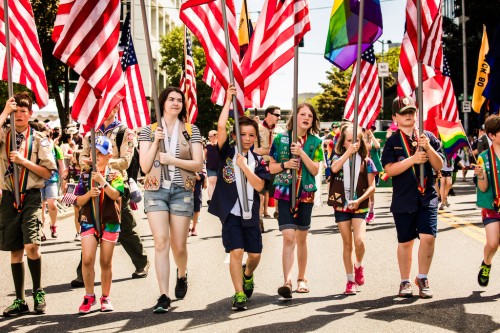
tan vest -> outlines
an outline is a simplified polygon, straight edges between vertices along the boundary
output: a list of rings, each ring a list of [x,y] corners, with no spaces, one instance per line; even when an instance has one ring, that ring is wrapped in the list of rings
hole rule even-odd
[[[179,158],[186,160],[192,160],[192,148],[191,141],[192,129],[190,124],[180,123],[180,127],[178,132]],[[161,179],[162,167],[159,157],[159,150],[158,150],[155,157],[152,168],[145,176],[144,187],[145,190],[155,191],[159,189],[161,185],[160,183]],[[178,168],[184,184],[184,188],[187,190],[194,190],[194,186],[196,181],[196,176],[194,172]],[[151,124],[151,136],[153,137],[158,123]]]

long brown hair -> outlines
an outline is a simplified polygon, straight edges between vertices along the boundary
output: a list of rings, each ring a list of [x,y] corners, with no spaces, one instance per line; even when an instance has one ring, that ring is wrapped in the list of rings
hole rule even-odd
[[[311,104],[307,103],[302,103],[297,106],[297,114],[303,107],[307,107],[312,112],[313,118],[312,125],[308,132],[311,134],[315,134],[319,133],[320,129],[320,122],[317,113],[315,109]],[[293,120],[294,122],[293,115],[289,118],[289,119],[287,123],[287,130],[292,132],[293,128]]]
[[[343,127],[342,131],[341,131],[339,139],[335,147],[335,152],[338,156],[342,156],[347,150],[344,146],[344,144],[346,140],[346,132],[350,130],[352,132],[353,132],[353,128],[352,124],[347,126]],[[355,141],[360,143],[359,149],[357,153],[360,155],[362,159],[365,159],[368,155],[368,149],[366,143],[363,138],[363,134],[360,128],[357,132],[357,141]]]

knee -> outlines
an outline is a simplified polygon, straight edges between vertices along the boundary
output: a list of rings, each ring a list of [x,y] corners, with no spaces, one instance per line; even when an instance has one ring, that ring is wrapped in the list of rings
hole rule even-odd
[[[92,256],[83,256],[82,259],[82,266],[88,268],[92,267],[93,269],[94,263],[94,257]]]
[[[251,261],[256,261],[260,260],[261,254],[259,253],[248,253],[248,259]]]
[[[112,258],[100,258],[100,265],[102,270],[110,270],[112,266]]]
[[[25,250],[28,257],[31,258],[38,258],[39,256],[39,246],[35,244],[25,244],[24,246],[24,250]]]
[[[242,249],[235,249],[230,251],[230,257],[235,260],[242,260],[244,252],[244,250]]]
[[[294,246],[296,243],[296,237],[291,235],[283,235],[283,245],[286,246]]]
[[[57,211],[57,207],[55,201],[56,200],[49,200],[47,203],[49,210],[56,211]]]
[[[154,246],[156,251],[168,251],[170,244],[169,239],[166,237],[154,237]]]
[[[354,246],[357,248],[364,248],[365,241],[363,237],[356,237],[354,240]]]
[[[497,241],[498,242],[489,243],[487,242],[485,246],[485,250],[488,252],[492,253],[496,253],[496,250],[497,252],[499,246],[499,242]]]
[[[431,235],[427,235],[423,236],[421,234],[420,239],[420,244],[427,247],[434,247],[435,242],[435,238]]]

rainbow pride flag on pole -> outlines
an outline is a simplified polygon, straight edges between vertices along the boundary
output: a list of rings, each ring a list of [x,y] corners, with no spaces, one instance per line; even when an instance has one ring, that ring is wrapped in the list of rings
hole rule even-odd
[[[438,131],[440,135],[443,147],[444,152],[447,158],[451,159],[456,152],[461,148],[469,145],[465,132],[463,129],[461,124],[457,122],[452,122],[440,119],[436,119],[436,123]]]
[[[330,21],[324,56],[329,61],[342,70],[346,70],[356,61],[357,57],[358,24],[359,14],[359,0],[334,0]],[[368,49],[381,35],[383,29],[381,9],[379,0],[365,0],[362,37],[362,52]]]

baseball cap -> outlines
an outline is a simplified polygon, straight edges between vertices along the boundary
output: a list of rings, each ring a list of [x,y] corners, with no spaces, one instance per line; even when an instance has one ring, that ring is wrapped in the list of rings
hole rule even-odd
[[[411,97],[407,96],[403,97],[397,97],[393,100],[392,109],[392,113],[393,115],[406,113],[408,111],[416,112],[417,108],[414,101]]]
[[[96,149],[104,155],[112,154],[112,144],[110,140],[105,136],[100,136],[96,137]]]
[[[339,122],[332,122],[331,127],[332,128],[336,128],[334,127],[338,128],[340,125],[340,123]]]

